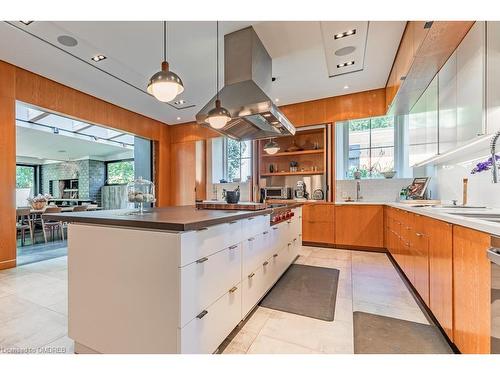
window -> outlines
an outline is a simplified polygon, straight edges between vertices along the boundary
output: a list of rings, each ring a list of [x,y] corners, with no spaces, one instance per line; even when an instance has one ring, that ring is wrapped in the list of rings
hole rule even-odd
[[[361,178],[383,178],[382,173],[395,170],[395,137],[394,116],[384,116],[365,119],[355,120],[341,123],[337,125],[337,149],[341,152],[337,152],[338,162],[337,166],[339,174],[348,179],[354,178],[354,173],[358,171],[361,173]]]
[[[16,165],[16,188],[21,189],[31,188],[31,195],[35,195],[37,192],[37,183],[36,179],[37,171],[37,167],[28,165]]]
[[[219,183],[221,179],[230,182],[248,182],[252,175],[252,145],[251,141],[244,141],[240,142],[229,138],[220,138],[212,139],[212,183]]]
[[[107,184],[125,184],[130,182],[134,180],[134,162],[133,158],[128,160],[121,160],[117,161],[107,162],[106,166]]]

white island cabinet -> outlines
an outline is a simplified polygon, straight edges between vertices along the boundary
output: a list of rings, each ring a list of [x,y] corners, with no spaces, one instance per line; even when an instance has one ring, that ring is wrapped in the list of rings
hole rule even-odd
[[[186,231],[171,231],[113,225],[94,224],[73,219],[69,225],[68,261],[69,277],[69,335],[75,342],[75,351],[81,353],[213,353],[230,333],[251,311],[297,257],[301,241],[301,207],[295,207],[293,218],[271,226],[269,210],[262,214]]]

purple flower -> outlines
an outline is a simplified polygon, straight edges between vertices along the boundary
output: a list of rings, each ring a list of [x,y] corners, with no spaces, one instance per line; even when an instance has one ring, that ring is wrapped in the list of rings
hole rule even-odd
[[[471,174],[474,174],[482,172],[488,170],[490,170],[493,165],[492,157],[491,157],[486,160],[487,161],[480,162],[472,169]],[[500,156],[496,155],[495,154],[495,159],[497,162],[500,158]]]

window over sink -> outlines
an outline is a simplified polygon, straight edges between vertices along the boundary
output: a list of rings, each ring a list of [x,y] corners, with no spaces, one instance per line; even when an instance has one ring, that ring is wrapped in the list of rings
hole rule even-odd
[[[251,179],[252,173],[252,141],[238,141],[225,137],[212,139],[212,183],[218,183],[222,181],[231,182],[247,182]]]

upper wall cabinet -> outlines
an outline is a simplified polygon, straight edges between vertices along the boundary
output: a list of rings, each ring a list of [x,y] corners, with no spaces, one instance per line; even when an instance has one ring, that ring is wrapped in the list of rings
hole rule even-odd
[[[446,152],[456,147],[457,143],[457,54],[455,50],[438,74],[439,112],[439,152]]]
[[[487,116],[486,123],[487,133],[493,133],[500,130],[500,22],[486,22],[487,46],[487,61],[486,65],[487,69],[486,76],[487,83],[486,88],[486,96]]]
[[[457,144],[460,145],[466,143],[477,136],[485,134],[484,114],[484,100],[485,96],[484,92],[485,56],[485,22],[477,21],[458,47],[456,53],[457,81],[456,80],[457,94]]]

